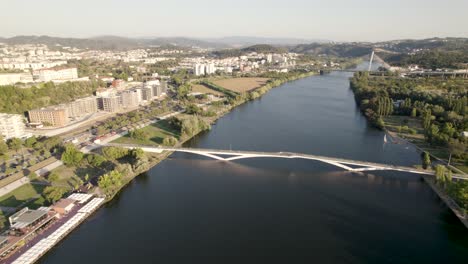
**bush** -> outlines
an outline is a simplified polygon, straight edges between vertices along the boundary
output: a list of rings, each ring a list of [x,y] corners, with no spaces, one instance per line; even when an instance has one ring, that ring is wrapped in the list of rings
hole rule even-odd
[[[174,137],[171,136],[164,138],[163,143],[164,146],[175,146],[178,142],[178,140]]]

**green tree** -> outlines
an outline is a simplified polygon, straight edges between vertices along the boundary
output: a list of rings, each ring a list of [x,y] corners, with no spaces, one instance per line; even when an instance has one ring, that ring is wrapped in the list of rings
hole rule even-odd
[[[103,163],[107,161],[102,155],[96,154],[88,154],[86,158],[89,164],[95,167],[100,167]]]
[[[186,113],[189,114],[196,114],[200,113],[201,109],[196,105],[194,104],[189,104],[186,108]]]
[[[25,146],[29,148],[32,148],[37,141],[36,137],[30,137],[26,139],[24,143]]]
[[[65,189],[60,187],[49,186],[44,189],[43,194],[47,201],[51,203],[54,203],[62,198],[66,191]]]
[[[149,135],[145,130],[141,129],[134,129],[136,130],[130,131],[129,136],[134,139],[145,141],[149,139]]]
[[[84,156],[84,154],[76,148],[76,146],[72,144],[68,144],[65,146],[65,150],[62,155],[61,159],[67,167],[68,166],[75,166],[79,165],[82,160]]]
[[[435,170],[436,181],[440,184],[445,184],[446,179],[445,176],[446,170],[445,166],[441,165],[436,165]]]
[[[165,137],[163,141],[163,145],[166,146],[175,146],[178,142],[178,141],[175,137],[169,136],[167,137]]]
[[[102,149],[102,153],[105,158],[111,160],[116,160],[124,157],[128,155],[129,151],[127,149],[120,147],[105,147],[103,148]]]
[[[51,172],[48,177],[48,180],[51,182],[56,182],[58,181],[60,177],[57,173],[53,172]]]
[[[0,134],[0,156],[2,156],[6,154],[7,154],[8,150],[8,146],[6,142],[5,142],[3,137]]]
[[[12,138],[7,141],[7,142],[9,149],[18,152],[19,149],[21,149],[23,143],[21,139],[17,138]]]
[[[98,185],[101,190],[108,196],[109,196],[115,193],[122,184],[122,180],[123,176],[122,175],[119,171],[115,170],[112,171],[99,177],[98,181]]]
[[[422,165],[423,169],[428,169],[431,165],[431,160],[430,156],[428,152],[423,152],[421,155],[422,161]]]

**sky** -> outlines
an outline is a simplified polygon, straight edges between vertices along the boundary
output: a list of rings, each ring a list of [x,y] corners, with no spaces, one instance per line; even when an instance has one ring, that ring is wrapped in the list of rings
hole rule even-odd
[[[376,41],[411,38],[416,39],[435,37],[468,37],[468,0],[336,0],[187,0],[154,1],[142,0],[0,0],[1,12],[0,36],[7,37],[18,35],[45,35],[61,37],[90,37],[104,35],[115,35],[129,37],[157,37],[180,36],[200,38],[214,38],[232,36],[284,37],[307,39],[323,39],[337,41]]]

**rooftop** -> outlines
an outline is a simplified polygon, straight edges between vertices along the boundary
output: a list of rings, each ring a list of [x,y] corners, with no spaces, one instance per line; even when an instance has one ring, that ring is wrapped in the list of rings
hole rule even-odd
[[[67,199],[62,199],[58,201],[58,202],[53,205],[53,207],[60,208],[65,208],[69,206],[69,205],[74,203],[75,201],[74,199],[70,199],[66,198]]]
[[[16,215],[16,213],[12,218],[12,228],[22,228],[26,227],[39,219],[45,215],[49,212],[42,210],[34,210],[26,209],[28,210],[20,211],[20,214]]]

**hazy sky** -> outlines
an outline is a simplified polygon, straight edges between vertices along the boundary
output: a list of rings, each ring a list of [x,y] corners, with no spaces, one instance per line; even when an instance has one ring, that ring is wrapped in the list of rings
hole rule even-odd
[[[68,37],[87,37],[101,35],[116,35],[132,37],[153,36],[219,37],[228,36],[288,37],[314,39],[325,39],[341,41],[372,41],[407,38],[422,38],[438,36],[468,37],[468,0],[337,0],[216,0],[179,0],[161,1],[137,0],[0,0],[1,12],[0,36],[9,37],[16,35],[46,35]]]

